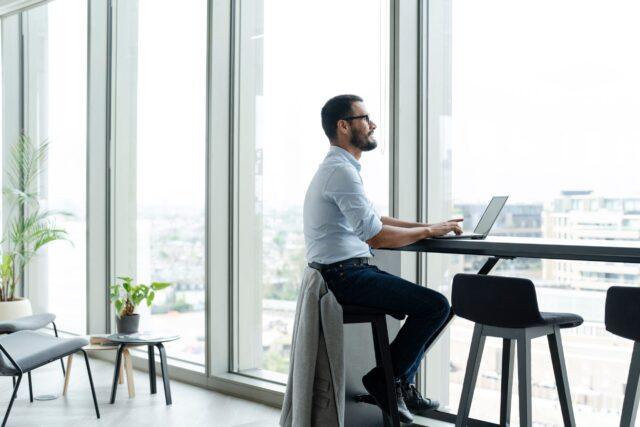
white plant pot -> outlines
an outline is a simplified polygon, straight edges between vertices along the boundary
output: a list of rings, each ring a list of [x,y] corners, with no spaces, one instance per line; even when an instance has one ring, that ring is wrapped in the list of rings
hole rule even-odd
[[[20,298],[13,301],[0,301],[0,321],[11,320],[24,316],[28,316],[32,314],[32,308],[29,300],[24,298]]]

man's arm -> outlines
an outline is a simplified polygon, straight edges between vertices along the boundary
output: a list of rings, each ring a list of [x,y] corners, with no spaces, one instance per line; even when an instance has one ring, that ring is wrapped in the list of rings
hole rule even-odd
[[[420,240],[427,238],[441,236],[446,234],[452,231],[456,234],[461,234],[462,230],[459,224],[460,220],[454,220],[427,226],[420,225],[415,227],[407,228],[384,224],[380,232],[366,242],[373,249],[384,248],[395,248],[405,246]]]
[[[380,218],[383,225],[388,225],[397,227],[408,228],[425,227],[429,227],[431,224],[404,221],[393,217],[383,216]]]

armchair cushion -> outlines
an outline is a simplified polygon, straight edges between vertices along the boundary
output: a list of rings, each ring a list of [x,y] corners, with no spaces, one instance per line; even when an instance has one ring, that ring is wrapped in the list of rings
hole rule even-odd
[[[0,337],[0,344],[9,354],[24,373],[78,350],[88,344],[88,340],[84,338],[59,338],[41,333],[32,331],[18,331],[18,332]],[[0,353],[0,374],[5,376],[19,373],[4,353]]]
[[[7,333],[12,333],[23,330],[35,330],[43,328],[55,320],[56,316],[51,313],[43,313],[34,315],[21,317],[16,319],[3,321],[0,322],[0,334]]]

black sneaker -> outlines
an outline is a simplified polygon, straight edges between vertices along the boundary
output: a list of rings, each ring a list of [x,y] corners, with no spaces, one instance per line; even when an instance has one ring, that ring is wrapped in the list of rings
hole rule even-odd
[[[402,394],[406,405],[410,412],[417,415],[422,415],[429,411],[436,410],[439,406],[438,401],[428,398],[424,398],[416,388],[414,384],[410,384],[402,381],[401,386]]]
[[[384,378],[382,370],[378,368],[374,368],[362,378],[363,385],[367,391],[373,398],[377,406],[381,408],[384,413],[388,416],[390,416],[388,409],[387,399],[387,395]],[[413,423],[413,418],[404,401],[400,383],[396,383],[396,388],[395,392],[397,403],[400,423]]]

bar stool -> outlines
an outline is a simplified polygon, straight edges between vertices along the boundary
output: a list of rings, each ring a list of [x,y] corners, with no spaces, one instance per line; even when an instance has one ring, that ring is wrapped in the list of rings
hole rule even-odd
[[[391,357],[386,318],[386,314],[388,314],[399,320],[403,320],[406,315],[398,313],[387,313],[374,308],[355,306],[343,305],[343,324],[371,323],[376,362],[377,366],[383,369],[385,377],[389,413],[391,418],[392,427],[399,427],[400,425],[397,405],[393,404],[396,400],[392,361]],[[359,401],[373,403],[371,400],[367,399],[368,395],[359,396]],[[384,425],[387,425],[387,418],[383,411],[383,419]]]
[[[638,309],[640,302],[640,288],[614,286],[608,289],[605,304],[605,324],[606,330],[618,336],[629,339],[634,341],[634,345],[628,376],[623,404],[620,426],[629,427],[634,427],[638,405],[638,388],[640,376],[640,313]]]
[[[500,415],[500,426],[509,425],[514,353],[514,345],[517,340],[518,358],[519,402],[520,426],[532,427],[531,339],[547,335],[564,424],[566,426],[576,427],[572,407],[560,333],[560,328],[578,327],[584,321],[579,315],[568,313],[543,313],[539,311],[534,284],[528,279],[470,274],[458,274],[453,278],[452,297],[452,307],[455,315],[476,322],[473,335],[456,422],[456,427],[466,426],[485,341],[487,336],[503,338],[502,373]]]

